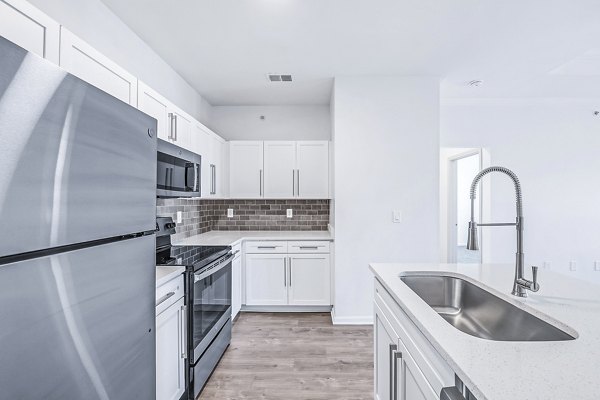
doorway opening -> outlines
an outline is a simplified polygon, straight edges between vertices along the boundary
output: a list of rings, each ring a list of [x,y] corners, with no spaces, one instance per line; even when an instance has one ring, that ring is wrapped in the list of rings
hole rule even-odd
[[[443,261],[451,263],[482,263],[482,259],[486,258],[484,253],[485,249],[480,230],[479,235],[480,251],[471,251],[466,249],[468,230],[468,224],[470,220],[471,210],[469,191],[473,179],[483,168],[488,163],[484,151],[478,148],[441,148],[441,196],[440,200],[441,210],[441,240]],[[476,221],[481,221],[482,211],[482,191],[480,187],[474,209]]]
[[[455,193],[454,210],[452,210],[455,215],[454,241],[453,246],[457,263],[481,263],[481,250],[474,251],[468,250],[466,248],[468,232],[468,223],[470,220],[471,206],[469,194],[471,184],[473,179],[481,169],[481,155],[477,153],[454,160],[454,166],[456,179],[454,180],[455,188]],[[479,201],[475,201],[474,212],[478,221],[481,221],[480,214],[480,206]]]

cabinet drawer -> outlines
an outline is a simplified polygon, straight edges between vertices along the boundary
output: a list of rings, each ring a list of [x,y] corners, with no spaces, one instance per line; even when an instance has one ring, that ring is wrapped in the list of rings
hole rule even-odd
[[[330,241],[289,241],[288,244],[288,253],[330,253]]]
[[[260,254],[265,253],[279,254],[288,252],[288,243],[285,241],[252,241],[250,242],[246,242],[246,253],[251,254],[256,253]]]
[[[184,282],[183,273],[175,278],[167,282],[156,289],[156,315],[157,315],[164,311],[171,305],[175,303],[184,296]]]

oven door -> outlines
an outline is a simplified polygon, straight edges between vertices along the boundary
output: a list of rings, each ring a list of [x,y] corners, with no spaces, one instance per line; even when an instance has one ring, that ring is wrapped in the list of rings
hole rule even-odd
[[[193,350],[194,358],[189,361],[195,364],[219,332],[231,317],[232,268],[231,263],[233,256],[228,254],[223,260],[217,261],[211,265],[194,273],[193,280],[192,325]]]
[[[157,197],[200,197],[200,175],[201,156],[167,142],[160,140],[158,141],[157,162]]]

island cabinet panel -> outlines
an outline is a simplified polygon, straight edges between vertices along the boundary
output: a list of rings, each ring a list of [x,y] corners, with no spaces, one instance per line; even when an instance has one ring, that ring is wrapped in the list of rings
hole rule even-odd
[[[374,305],[375,317],[375,391],[374,396],[376,400],[390,399],[397,400],[439,400],[441,389],[445,387],[454,386],[454,373],[441,357],[379,282],[376,280]]]

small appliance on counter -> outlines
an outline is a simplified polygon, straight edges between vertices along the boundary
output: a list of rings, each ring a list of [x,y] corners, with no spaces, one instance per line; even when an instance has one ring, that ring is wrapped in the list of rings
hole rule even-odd
[[[230,342],[231,337],[232,261],[234,257],[230,246],[172,246],[171,235],[175,233],[175,224],[171,217],[157,217],[156,259],[157,265],[177,265],[186,267],[185,278],[185,303],[187,307],[188,333],[187,331],[188,355],[187,398],[192,400],[197,398]]]

